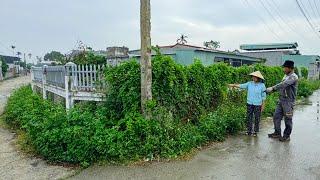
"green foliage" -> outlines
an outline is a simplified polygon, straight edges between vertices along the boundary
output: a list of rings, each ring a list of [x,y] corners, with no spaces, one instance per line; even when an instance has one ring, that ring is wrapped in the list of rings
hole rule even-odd
[[[250,80],[249,73],[255,70],[260,70],[267,79],[267,86],[273,85],[282,80],[283,73],[281,68],[258,65],[235,68],[224,64],[216,64],[205,67],[199,61],[189,66],[183,66],[176,63],[171,58],[158,54],[153,60],[153,80],[152,84],[153,100],[147,103],[152,116],[150,120],[144,119],[140,112],[140,67],[137,61],[133,60],[116,67],[107,67],[104,72],[107,86],[105,103],[81,103],[66,113],[63,107],[43,99],[38,95],[33,93],[29,85],[16,90],[9,98],[5,111],[5,123],[24,131],[29,143],[38,154],[53,162],[64,162],[80,164],[85,167],[98,160],[110,160],[119,162],[143,159],[151,160],[161,158],[174,158],[188,152],[208,141],[223,141],[227,134],[235,134],[243,129],[246,119],[246,92],[237,90],[228,90],[226,84],[238,82],[242,83]],[[319,81],[309,81],[301,79],[299,89],[299,95],[309,95],[314,90],[320,87]],[[274,112],[277,94],[267,96],[267,104],[264,115],[270,115]]]
[[[65,56],[61,53],[57,51],[51,51],[50,53],[46,53],[44,57],[44,60],[47,61],[54,61],[59,63],[63,63],[65,60]]]
[[[298,96],[304,97],[308,97],[308,96],[312,95],[313,91],[314,91],[320,88],[320,83],[319,79],[318,81],[309,81],[305,79],[300,79],[298,85]]]
[[[0,57],[1,65],[2,72],[3,78],[7,72],[9,67],[7,63],[1,58],[3,57]]]
[[[76,56],[69,60],[68,61],[74,62],[76,64],[105,64],[106,62],[106,58],[104,56],[96,55],[93,53],[89,51],[85,51],[76,55]],[[67,63],[66,61],[65,63]]]
[[[301,76],[306,79],[308,79],[308,69],[304,67],[302,67],[300,68],[301,72]]]

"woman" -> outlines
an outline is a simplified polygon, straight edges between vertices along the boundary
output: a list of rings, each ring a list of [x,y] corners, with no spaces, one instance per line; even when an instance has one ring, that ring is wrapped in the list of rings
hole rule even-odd
[[[252,76],[252,81],[242,84],[229,84],[229,87],[234,87],[247,90],[247,135],[249,135],[256,136],[259,131],[259,125],[260,121],[261,113],[264,109],[265,105],[266,93],[266,88],[264,82],[264,78],[259,70],[255,72],[251,73],[250,76]],[[253,124],[253,116],[255,120]],[[253,127],[254,124],[254,129]]]

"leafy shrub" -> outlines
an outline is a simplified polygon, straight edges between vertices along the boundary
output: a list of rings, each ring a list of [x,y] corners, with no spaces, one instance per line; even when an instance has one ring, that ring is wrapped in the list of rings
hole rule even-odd
[[[308,79],[308,69],[304,67],[302,67],[300,68],[301,72],[301,76],[306,79]]]
[[[298,96],[307,97],[311,95],[312,95],[313,91],[314,91],[320,88],[320,81],[318,80],[310,81],[305,79],[301,79],[300,81],[299,79],[298,90]]]
[[[12,126],[23,130],[37,153],[49,160],[55,162],[81,163],[84,167],[100,159],[105,160],[123,161],[143,159],[168,158],[175,158],[208,141],[222,141],[229,134],[235,134],[243,129],[246,120],[245,91],[228,91],[226,84],[236,82],[245,82],[250,80],[248,74],[254,70],[260,70],[267,78],[267,86],[273,85],[280,81],[283,74],[281,68],[258,65],[235,68],[222,64],[216,64],[206,67],[199,62],[189,66],[182,66],[177,64],[169,57],[157,55],[153,62],[153,100],[149,108],[152,113],[151,121],[144,119],[140,112],[140,71],[138,61],[129,61],[117,67],[108,67],[105,71],[105,79],[108,85],[105,103],[81,103],[66,113],[63,107],[43,99],[38,95],[33,93],[30,86],[23,87],[15,91],[9,99],[6,108],[5,121]],[[320,87],[319,81],[313,81],[301,80],[298,95],[308,95],[314,90]],[[267,96],[267,105],[264,115],[270,115],[274,111],[277,94]]]

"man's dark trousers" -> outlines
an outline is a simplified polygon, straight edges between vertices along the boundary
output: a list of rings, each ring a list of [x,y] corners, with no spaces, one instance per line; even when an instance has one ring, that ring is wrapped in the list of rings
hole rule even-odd
[[[280,100],[277,105],[273,119],[274,122],[275,132],[276,133],[280,135],[281,135],[281,121],[283,118],[284,116],[285,125],[285,129],[283,135],[285,137],[290,137],[292,130],[292,120],[293,112],[294,102],[290,101]]]

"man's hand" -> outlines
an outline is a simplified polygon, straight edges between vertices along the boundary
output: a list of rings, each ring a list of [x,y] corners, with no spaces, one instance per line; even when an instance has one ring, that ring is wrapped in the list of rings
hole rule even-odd
[[[269,93],[273,91],[273,87],[270,87],[266,89],[266,92]]]

